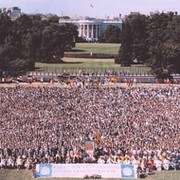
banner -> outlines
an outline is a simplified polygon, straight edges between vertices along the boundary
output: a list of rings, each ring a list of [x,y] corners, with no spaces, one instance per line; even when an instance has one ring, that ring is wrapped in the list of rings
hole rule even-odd
[[[133,179],[137,178],[136,168],[133,165],[129,164],[38,164],[36,167],[37,177],[44,178],[56,177],[63,178],[82,178],[86,176],[99,175],[103,178],[122,178]]]
[[[53,177],[52,174],[53,164],[37,164],[36,167],[37,176],[40,177],[44,178]]]
[[[86,141],[85,146],[86,153],[90,155],[88,156],[91,156],[92,157],[94,153],[94,142],[92,141]]]
[[[121,178],[123,178],[132,179],[137,178],[137,171],[135,167],[131,164],[122,164],[121,167]]]

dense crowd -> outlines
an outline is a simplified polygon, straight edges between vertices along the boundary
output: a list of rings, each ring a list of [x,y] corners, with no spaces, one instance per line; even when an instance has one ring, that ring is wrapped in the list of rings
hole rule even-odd
[[[37,163],[130,163],[135,164],[142,169],[148,168],[153,170],[160,168],[168,169],[172,168],[176,170],[180,161],[180,87],[176,86],[146,88],[140,87],[123,88],[117,87],[110,88],[106,87],[86,88],[77,87],[71,88],[47,87],[27,87],[18,86],[14,87],[0,87],[0,164],[1,168],[10,167],[19,169],[23,167],[30,169]],[[93,153],[89,153],[86,149],[86,142],[93,142]]]

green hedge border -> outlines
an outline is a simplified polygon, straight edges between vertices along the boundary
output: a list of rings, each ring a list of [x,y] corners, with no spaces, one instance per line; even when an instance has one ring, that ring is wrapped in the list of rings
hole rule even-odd
[[[92,58],[99,59],[113,59],[118,56],[116,55],[118,54],[106,54],[92,53],[83,53],[79,54],[64,54],[64,57],[77,58],[91,58],[94,59]]]

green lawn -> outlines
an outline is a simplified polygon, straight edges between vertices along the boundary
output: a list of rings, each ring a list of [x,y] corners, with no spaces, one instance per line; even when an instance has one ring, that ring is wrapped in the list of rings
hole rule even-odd
[[[94,53],[111,54],[118,54],[119,48],[120,48],[120,44],[116,44],[104,43],[76,43],[76,47],[71,50],[73,51],[69,51],[65,53],[92,53],[90,52]]]
[[[30,180],[34,179],[32,177],[31,171],[27,170],[22,170],[18,171],[14,170],[0,170],[0,180]],[[151,175],[149,175],[144,179],[149,180],[179,180],[180,175],[180,171],[164,171],[160,172],[155,172],[155,174]],[[45,178],[48,180],[69,180],[73,178],[71,178]],[[75,178],[72,180],[81,180],[83,179],[79,179]],[[114,180],[120,180],[120,179],[111,179]],[[103,179],[106,180],[111,180],[109,179]],[[122,178],[121,180],[124,180]]]
[[[147,73],[150,69],[147,67],[141,65],[139,66],[126,67],[122,67],[118,64],[116,64],[114,63],[114,59],[89,59],[67,58],[63,58],[63,59],[65,63],[59,64],[54,64],[40,63],[36,63],[36,67],[37,69],[36,71],[50,72],[57,73],[62,73],[64,69],[69,72],[72,73],[78,73],[81,68],[81,70],[83,69],[87,72],[89,73],[93,71],[99,73],[103,73],[107,70],[109,69],[112,71],[117,71],[115,72],[122,70],[127,73],[143,73],[141,74]]]
[[[85,72],[89,73],[93,72],[102,73],[109,69],[112,71],[117,71],[115,72],[122,70],[127,73],[140,73],[144,74],[148,72],[150,70],[148,67],[142,66],[122,67],[121,68],[119,64],[114,64],[114,59],[98,59],[76,58],[64,57],[63,60],[66,63],[58,64],[37,63],[36,64],[37,71],[40,71],[56,73],[61,73],[65,70],[71,73],[77,73],[81,70],[85,70]],[[76,43],[76,47],[71,50],[73,51],[69,51],[65,52],[66,54],[79,53],[91,53],[114,54],[118,54],[120,44],[100,43]]]

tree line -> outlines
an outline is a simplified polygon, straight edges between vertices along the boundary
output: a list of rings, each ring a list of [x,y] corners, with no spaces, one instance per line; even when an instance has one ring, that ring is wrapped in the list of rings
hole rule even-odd
[[[26,72],[35,69],[35,62],[53,63],[57,63],[62,62],[62,58],[64,55],[64,51],[67,44],[72,44],[74,38],[78,36],[77,27],[71,24],[66,24],[62,26],[58,25],[59,20],[57,16],[52,16],[43,21],[40,15],[26,15],[24,14],[12,22],[11,18],[5,13],[1,13],[0,16],[0,73],[2,76],[2,72],[7,72],[13,75],[20,73]]]
[[[173,73],[180,73],[180,16],[175,12],[170,12],[166,13],[162,12],[163,13],[155,13],[148,16],[141,14],[131,14],[126,17],[123,22],[122,32],[121,45],[118,56],[115,60],[116,63],[120,63],[123,66],[130,66],[134,63],[141,63],[151,67],[152,73],[158,78],[164,79],[167,78],[172,78],[171,75]]]

